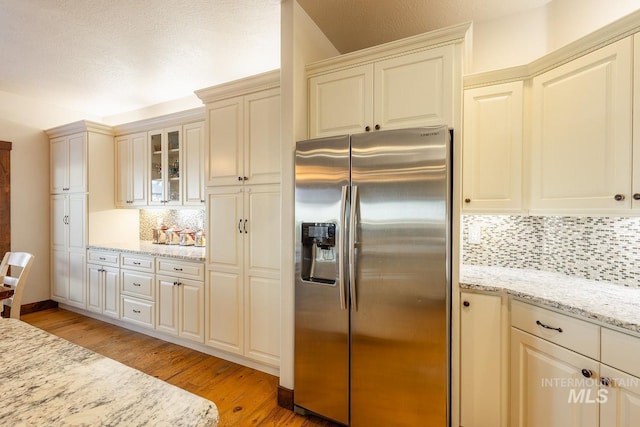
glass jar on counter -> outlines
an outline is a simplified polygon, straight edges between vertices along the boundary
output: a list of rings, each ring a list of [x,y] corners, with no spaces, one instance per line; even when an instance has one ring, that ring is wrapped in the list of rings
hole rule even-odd
[[[206,242],[205,233],[203,230],[200,230],[195,233],[195,239],[194,246],[198,247],[202,247],[206,246]]]
[[[183,246],[191,246],[195,244],[195,237],[196,233],[189,229],[184,229],[180,234],[180,245]]]

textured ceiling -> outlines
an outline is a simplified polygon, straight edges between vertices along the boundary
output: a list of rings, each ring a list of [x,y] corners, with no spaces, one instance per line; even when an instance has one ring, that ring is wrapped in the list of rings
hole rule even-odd
[[[101,117],[106,117],[193,95],[193,91],[227,81],[278,68],[280,64],[280,0],[0,0],[0,91],[38,99],[43,102]],[[487,19],[542,5],[550,0],[297,0],[341,52],[347,52],[462,22]]]

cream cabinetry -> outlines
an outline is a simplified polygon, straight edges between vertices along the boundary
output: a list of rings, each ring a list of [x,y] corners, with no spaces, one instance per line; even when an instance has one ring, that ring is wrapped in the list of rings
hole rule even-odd
[[[103,314],[118,319],[120,316],[120,292],[119,279],[120,275],[119,264],[119,254],[115,252],[92,250],[88,250],[87,255],[87,310]]]
[[[116,196],[115,203],[117,207],[140,206],[145,206],[147,203],[147,132],[141,132],[134,134],[121,136],[116,138],[115,142],[116,156]]]
[[[51,140],[50,145],[51,172],[50,185],[51,183],[50,193],[77,192],[87,192],[87,159],[86,155],[87,149],[87,132],[80,132],[72,135],[60,136]]]
[[[518,212],[522,211],[523,139],[523,81],[506,83],[464,90],[464,103],[462,155],[463,160],[462,171],[462,182],[463,212]]]
[[[392,46],[389,51],[377,52],[371,56],[359,57],[355,64],[349,55],[343,55],[343,62],[318,63],[308,67],[309,107],[309,137],[313,138],[369,131],[432,125],[451,125],[453,117],[453,69],[454,47],[450,45],[430,48],[418,45],[412,47],[411,51],[399,52]]]
[[[188,206],[198,206],[203,207],[205,203],[205,187],[204,183],[205,177],[205,146],[204,121],[183,125],[183,136],[183,205]]]
[[[156,329],[160,331],[186,338],[199,342],[204,342],[204,308],[205,304],[204,293],[204,265],[200,263],[195,263],[157,258],[156,263],[157,273],[155,277],[156,289],[156,305],[157,309],[156,316],[157,320]]]
[[[272,74],[264,85],[273,87],[257,90],[251,86],[252,82],[247,80],[243,95],[220,99],[207,104],[208,142],[206,152],[206,157],[208,164],[206,182],[208,186],[250,184],[276,183],[280,181],[280,97],[279,74]]]
[[[278,185],[212,187],[208,191],[208,228],[210,236],[207,249],[208,263],[207,267],[206,310],[206,344],[223,350],[242,355],[260,362],[277,366],[279,362],[280,332],[280,237],[279,229],[280,195]]]
[[[121,253],[120,268],[121,319],[125,321],[140,326],[148,328],[155,328],[156,321],[155,316],[155,287],[154,285],[155,261],[153,257],[143,256],[135,254]]]
[[[507,321],[508,311],[506,298],[493,294],[462,292],[460,299],[462,303],[460,314],[461,333],[460,338],[460,394],[461,407],[460,425],[467,427],[482,426],[507,426],[508,414],[508,342]]]
[[[50,138],[51,200],[51,298],[58,302],[81,308],[86,308],[86,246],[93,239],[101,239],[112,224],[104,220],[104,212],[113,207],[114,181],[114,141],[110,128],[100,124],[84,121],[80,121],[45,131]]]
[[[548,211],[559,210],[566,212],[577,211],[610,211],[630,208],[632,198],[632,98],[633,88],[632,37],[627,37],[534,77],[532,81],[531,148],[531,209]]]

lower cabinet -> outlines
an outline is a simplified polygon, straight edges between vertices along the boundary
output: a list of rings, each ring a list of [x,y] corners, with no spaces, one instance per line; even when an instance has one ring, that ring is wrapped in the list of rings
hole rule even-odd
[[[89,250],[87,253],[87,310],[118,319],[120,318],[120,284],[119,253],[106,251]]]
[[[507,425],[508,398],[507,394],[508,386],[508,350],[506,330],[508,312],[506,299],[499,295],[464,292],[461,295],[460,323],[461,327],[460,364],[460,409],[460,425],[465,427],[484,426],[498,427]]]
[[[170,261],[157,258],[157,272],[165,272],[173,275],[164,275],[156,274],[155,282],[156,290],[156,329],[160,331],[202,343],[204,342],[204,309],[205,305],[204,294],[204,265],[200,264]]]
[[[121,292],[121,316],[122,320],[140,326],[148,328],[155,328],[156,323],[155,316],[155,288],[154,284],[155,262],[153,257],[149,257],[123,253],[121,256],[121,268],[120,272]]]

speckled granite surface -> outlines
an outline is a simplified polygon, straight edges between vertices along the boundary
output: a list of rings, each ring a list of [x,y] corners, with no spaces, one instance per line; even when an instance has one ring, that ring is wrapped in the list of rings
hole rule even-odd
[[[114,251],[142,254],[145,255],[158,256],[195,261],[206,261],[205,248],[203,247],[172,245],[160,244],[155,244],[150,241],[141,241],[133,243],[112,243],[101,245],[89,245],[87,249],[116,250]]]
[[[562,274],[543,271],[493,267],[462,265],[460,269],[460,288],[465,289],[474,289],[487,291],[504,292],[543,305],[635,332],[640,334],[640,289],[573,277]]]
[[[216,426],[219,418],[217,407],[210,401],[55,336],[16,319],[0,319],[0,383],[2,387],[3,403],[0,407],[1,425],[46,426],[113,426],[120,425],[145,426]]]

